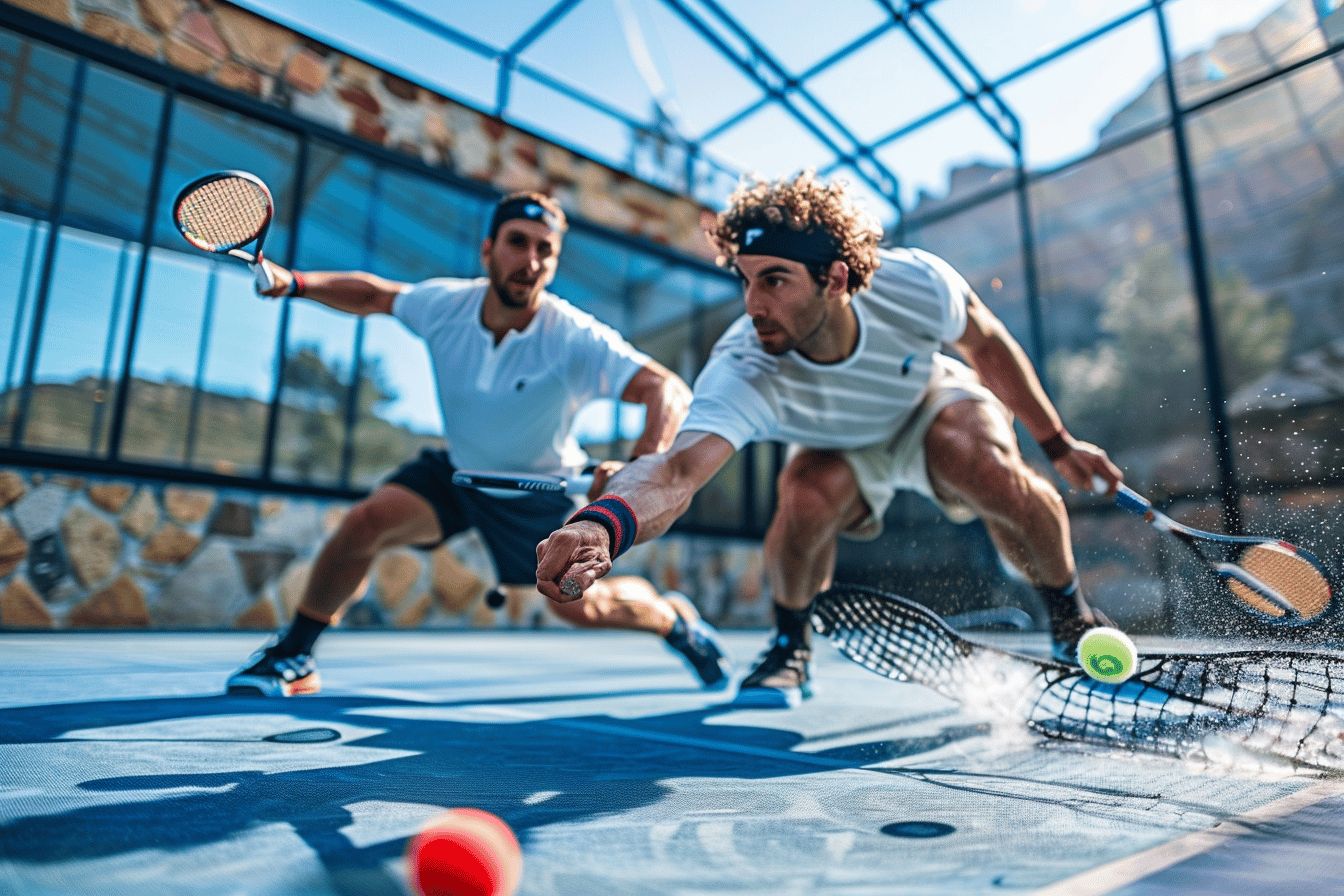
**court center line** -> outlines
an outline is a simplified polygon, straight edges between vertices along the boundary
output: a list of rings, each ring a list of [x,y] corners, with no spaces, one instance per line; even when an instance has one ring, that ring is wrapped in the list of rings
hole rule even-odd
[[[1098,896],[1134,883],[1247,834],[1255,825],[1285,817],[1333,796],[1344,794],[1344,783],[1328,781],[1306,786],[1293,793],[1236,817],[1224,820],[1203,831],[1197,831],[1137,853],[1099,866],[1034,891],[1034,896]]]

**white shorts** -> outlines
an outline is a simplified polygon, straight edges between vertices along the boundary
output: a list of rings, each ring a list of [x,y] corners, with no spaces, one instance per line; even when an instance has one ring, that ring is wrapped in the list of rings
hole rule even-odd
[[[1015,439],[1012,429],[1013,415],[966,364],[941,354],[935,354],[929,383],[923,399],[904,425],[889,442],[841,452],[855,474],[860,492],[871,514],[842,534],[851,539],[865,541],[877,538],[882,532],[884,514],[897,490],[911,490],[927,497],[953,522],[966,523],[976,518],[975,511],[960,501],[943,499],[936,495],[928,475],[924,439],[937,414],[950,405],[963,400],[983,401],[998,411],[993,417],[1001,419],[1009,440]]]

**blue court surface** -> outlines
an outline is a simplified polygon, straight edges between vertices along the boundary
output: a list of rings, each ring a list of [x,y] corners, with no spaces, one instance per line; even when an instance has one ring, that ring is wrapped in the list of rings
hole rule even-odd
[[[8,894],[398,894],[408,892],[403,856],[408,836],[445,807],[476,806],[498,814],[516,830],[524,852],[523,894],[949,894],[994,892],[1188,894],[1340,892],[1337,857],[1344,834],[1344,780],[1272,770],[1233,757],[1220,764],[1047,741],[1006,720],[972,717],[926,688],[881,680],[819,644],[817,697],[792,710],[734,708],[728,695],[697,691],[685,669],[651,637],[612,632],[332,633],[318,648],[326,688],[320,696],[279,700],[220,696],[223,679],[259,642],[255,634],[48,634],[0,636],[0,892]],[[761,649],[764,632],[733,632],[726,638],[741,668]]]

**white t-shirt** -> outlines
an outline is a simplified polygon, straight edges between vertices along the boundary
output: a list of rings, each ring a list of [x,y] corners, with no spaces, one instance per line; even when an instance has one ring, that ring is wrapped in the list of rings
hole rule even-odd
[[[969,285],[951,266],[936,256],[917,249],[881,250],[881,262],[868,289],[856,294],[851,301],[859,323],[858,343],[852,355],[834,364],[815,364],[795,350],[775,357],[765,352],[747,315],[736,320],[716,343],[709,361],[695,382],[692,407],[681,429],[719,434],[737,449],[752,441],[781,441],[819,449],[850,449],[883,443],[895,435],[924,396],[934,356],[943,343],[959,340],[966,328]]]
[[[481,321],[481,309],[488,283],[486,279],[435,278],[410,286],[395,298],[392,314],[427,344],[436,381],[445,435],[454,464],[460,468],[568,475],[590,462],[570,430],[576,413],[593,398],[619,398],[635,373],[650,359],[631,346],[616,331],[549,292],[543,294],[539,310],[524,331],[509,330],[498,346]]]

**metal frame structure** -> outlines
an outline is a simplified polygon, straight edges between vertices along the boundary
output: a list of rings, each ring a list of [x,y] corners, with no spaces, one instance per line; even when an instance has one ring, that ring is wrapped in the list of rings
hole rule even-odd
[[[1134,0],[1134,8],[996,78],[988,79],[938,19],[939,0],[873,0],[885,19],[800,72],[791,71],[718,0],[657,0],[758,89],[761,95],[692,137],[670,133],[661,121],[634,118],[591,93],[528,62],[525,52],[585,0],[555,0],[507,46],[493,46],[401,0],[361,0],[362,4],[492,62],[498,67],[493,108],[485,111],[508,121],[514,79],[527,78],[624,125],[633,134],[658,134],[685,152],[683,169],[669,174],[670,184],[694,196],[702,180],[738,173],[704,149],[706,144],[764,108],[775,105],[834,154],[823,175],[851,169],[893,208],[898,240],[909,223],[901,202],[898,178],[877,155],[884,147],[963,108],[971,107],[1012,156],[1013,180],[918,218],[921,225],[932,224],[1011,193],[1015,196],[1029,327],[1025,342],[1036,362],[1045,357],[1036,239],[1028,189],[1035,182],[1088,159],[1163,132],[1171,133],[1175,149],[1175,173],[1188,248],[1192,292],[1196,302],[1220,499],[1227,524],[1235,531],[1241,526],[1241,498],[1225,404],[1227,398],[1215,330],[1213,295],[1194,173],[1186,136],[1185,117],[1340,52],[1337,45],[1182,107],[1173,75],[1174,60],[1165,7],[1173,0]],[[1151,14],[1158,29],[1168,116],[1106,142],[1085,156],[1046,171],[1027,171],[1022,121],[1003,95],[1003,88],[1080,48]],[[153,168],[161,171],[176,96],[205,100],[299,135],[298,184],[305,182],[309,144],[315,137],[387,165],[442,181],[469,194],[487,195],[488,188],[300,118],[2,5],[0,24],[79,55],[74,98],[57,166],[68,171],[85,60],[91,59],[161,84],[166,92]],[[809,86],[820,74],[893,31],[904,35],[955,90],[957,98],[872,140],[864,142]],[[128,463],[120,459],[131,361],[149,257],[143,251],[136,266],[117,399],[110,416],[110,445],[106,458],[70,457],[18,449],[27,417],[36,360],[35,344],[28,345],[14,445],[0,448],[0,463],[44,465],[238,485],[237,479],[204,472]],[[45,237],[48,244],[38,277],[31,341],[39,338],[51,276],[52,251],[63,217],[64,177],[58,177]],[[269,412],[262,474],[255,485],[269,489],[354,496],[352,491],[286,483],[273,479],[274,449],[281,383],[278,374]],[[703,265],[686,257],[579,221],[576,226],[680,264]],[[151,212],[159,203],[157,176],[146,206],[142,245],[152,243]],[[347,437],[341,465],[347,483],[351,460],[352,395],[345,409]],[[295,189],[290,241],[297,241],[303,191]],[[754,502],[754,458],[745,465],[744,500]],[[289,318],[287,307],[281,317],[279,338],[284,346]],[[748,513],[753,535],[762,532],[765,522]],[[362,338],[355,336],[355,366],[360,365]]]

